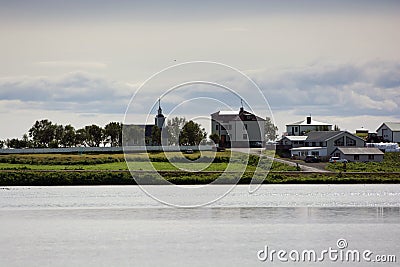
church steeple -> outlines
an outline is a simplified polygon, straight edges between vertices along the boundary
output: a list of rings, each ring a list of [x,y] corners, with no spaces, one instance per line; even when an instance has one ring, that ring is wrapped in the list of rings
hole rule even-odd
[[[155,118],[155,124],[159,129],[160,127],[160,129],[164,127],[165,118],[163,114],[162,115],[162,110],[160,102],[160,97],[158,100],[159,107],[158,108],[158,112]]]

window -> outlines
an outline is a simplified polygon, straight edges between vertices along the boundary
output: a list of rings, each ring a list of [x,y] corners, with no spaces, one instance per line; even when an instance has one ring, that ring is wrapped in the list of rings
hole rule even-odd
[[[356,141],[355,140],[348,137],[346,139],[346,146],[356,146]]]
[[[359,160],[359,155],[354,155],[354,160],[357,161]]]
[[[334,143],[335,146],[344,146],[344,137],[342,137],[340,138],[335,140]]]
[[[319,151],[312,151],[312,155],[318,157],[319,155]]]
[[[219,125],[217,123],[216,128],[216,130],[219,130]]]
[[[370,160],[374,160],[374,155],[368,155],[368,159]]]
[[[316,142],[312,142],[312,146],[315,147],[316,146]]]
[[[324,142],[320,142],[319,145],[319,146],[323,147],[324,146]]]
[[[247,139],[247,134],[243,134],[243,139]]]
[[[295,132],[298,132],[298,127],[295,127]]]

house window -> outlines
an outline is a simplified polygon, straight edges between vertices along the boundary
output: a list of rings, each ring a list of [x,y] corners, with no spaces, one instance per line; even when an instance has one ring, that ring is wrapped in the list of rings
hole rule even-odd
[[[312,151],[312,155],[318,157],[319,155],[319,151]]]
[[[295,132],[298,132],[298,127],[295,127]]]
[[[316,146],[316,142],[312,142],[312,146],[315,147]]]
[[[339,157],[340,159],[340,153],[338,152],[334,154],[335,157]]]
[[[359,160],[359,155],[354,155],[354,160],[357,161]]]
[[[346,139],[346,146],[356,146],[356,141],[355,140],[348,137]]]
[[[335,146],[344,146],[344,137],[342,137],[340,138],[335,140],[334,143]]]
[[[243,134],[243,139],[247,139],[247,134]]]
[[[368,155],[368,159],[370,160],[374,160],[374,155]]]
[[[319,145],[319,146],[323,147],[324,146],[324,142],[320,142]]]
[[[217,123],[216,128],[216,130],[219,130],[219,125]]]

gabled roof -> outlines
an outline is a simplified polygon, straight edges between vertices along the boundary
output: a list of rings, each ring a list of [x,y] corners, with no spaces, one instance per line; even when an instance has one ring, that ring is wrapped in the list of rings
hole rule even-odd
[[[343,131],[312,131],[307,134],[307,138],[306,141],[310,141],[313,142],[313,141],[317,142],[326,141],[330,139],[343,133]]]
[[[284,139],[285,138],[291,141],[305,141],[307,138],[307,136],[286,136],[281,139]]]
[[[314,120],[311,117],[311,121],[308,125],[307,121],[307,117],[306,119],[301,121],[285,125],[288,126],[301,126],[305,125],[312,126],[332,126],[332,124],[322,122]]]
[[[346,155],[384,155],[384,153],[380,150],[378,148],[370,147],[351,147],[353,148],[347,147],[338,147],[330,154],[332,154],[337,150],[341,152]]]
[[[230,121],[236,121],[241,120],[241,116],[253,116],[255,117],[257,121],[264,121],[266,120],[252,113],[245,110],[241,110],[237,111],[230,110],[228,111],[218,111],[214,113],[211,114],[212,118],[225,122]]]
[[[350,135],[354,138],[357,138],[363,141],[365,141],[363,139],[353,134],[346,131],[312,131],[307,134],[307,138],[306,141],[309,142],[320,142],[327,141],[331,139],[339,136],[346,133]]]
[[[400,131],[400,122],[385,122],[377,129],[377,133],[379,129],[384,125],[385,125],[392,131]]]

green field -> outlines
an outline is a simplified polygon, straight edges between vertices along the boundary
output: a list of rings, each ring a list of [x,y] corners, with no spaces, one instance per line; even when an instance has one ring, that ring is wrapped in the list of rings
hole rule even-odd
[[[400,153],[392,152],[387,152],[384,156],[384,162],[365,162],[367,163],[359,162],[350,162],[346,164],[346,171],[349,172],[400,172]],[[341,163],[329,163],[326,168],[326,169],[331,171],[338,172],[344,171],[343,164]]]
[[[182,159],[182,153],[178,152],[158,153],[136,153],[127,155],[130,170],[157,170],[161,171],[184,170],[221,171],[227,170],[232,171],[255,171],[257,164],[258,156],[250,156],[248,164],[242,163],[247,161],[245,156],[239,153],[233,154],[228,151],[223,152],[208,152],[188,154],[184,154]],[[43,154],[33,155],[0,155],[0,170],[129,170],[123,154],[72,155],[58,154],[53,154],[49,155]],[[295,168],[281,163],[274,162],[271,169],[278,171],[295,171]],[[270,161],[260,165],[264,170],[268,170]],[[208,162],[191,162],[201,157],[202,155],[201,159],[208,159]],[[181,162],[186,159],[190,162]],[[233,162],[229,163],[231,156]]]
[[[93,155],[89,154],[77,155],[54,154],[32,155],[0,155],[0,186],[21,185],[40,185],[44,186],[59,185],[102,185],[147,183],[152,184],[163,184],[164,180],[156,173],[147,171],[157,170],[164,179],[176,184],[209,184],[219,177],[221,172],[228,170],[233,172],[225,173],[219,182],[228,184],[237,183],[247,184],[252,180],[257,164],[261,171],[268,170],[271,163],[269,159],[263,158],[260,162],[258,156],[250,155],[247,163],[245,154],[232,154],[228,151],[216,153],[215,159],[212,152],[207,152],[200,157],[199,152],[182,156],[181,152],[155,153],[135,153],[127,156],[130,169],[137,172],[129,173],[124,154],[103,154]],[[320,183],[396,183],[400,182],[400,174],[392,173],[400,170],[399,161],[399,154],[386,154],[384,163],[347,163],[347,173],[343,171],[343,164],[328,164],[327,168],[335,172],[329,173],[304,173],[296,171],[296,167],[273,161],[270,174],[258,173],[257,178],[264,183],[309,183],[313,184]],[[186,169],[193,170],[193,168],[204,172],[193,172],[181,171]],[[211,163],[201,162],[202,159],[212,159]],[[173,161],[180,169],[172,164],[169,159]],[[369,172],[368,176],[362,172]],[[361,172],[356,174],[349,172]],[[195,163],[194,159],[200,161]]]

